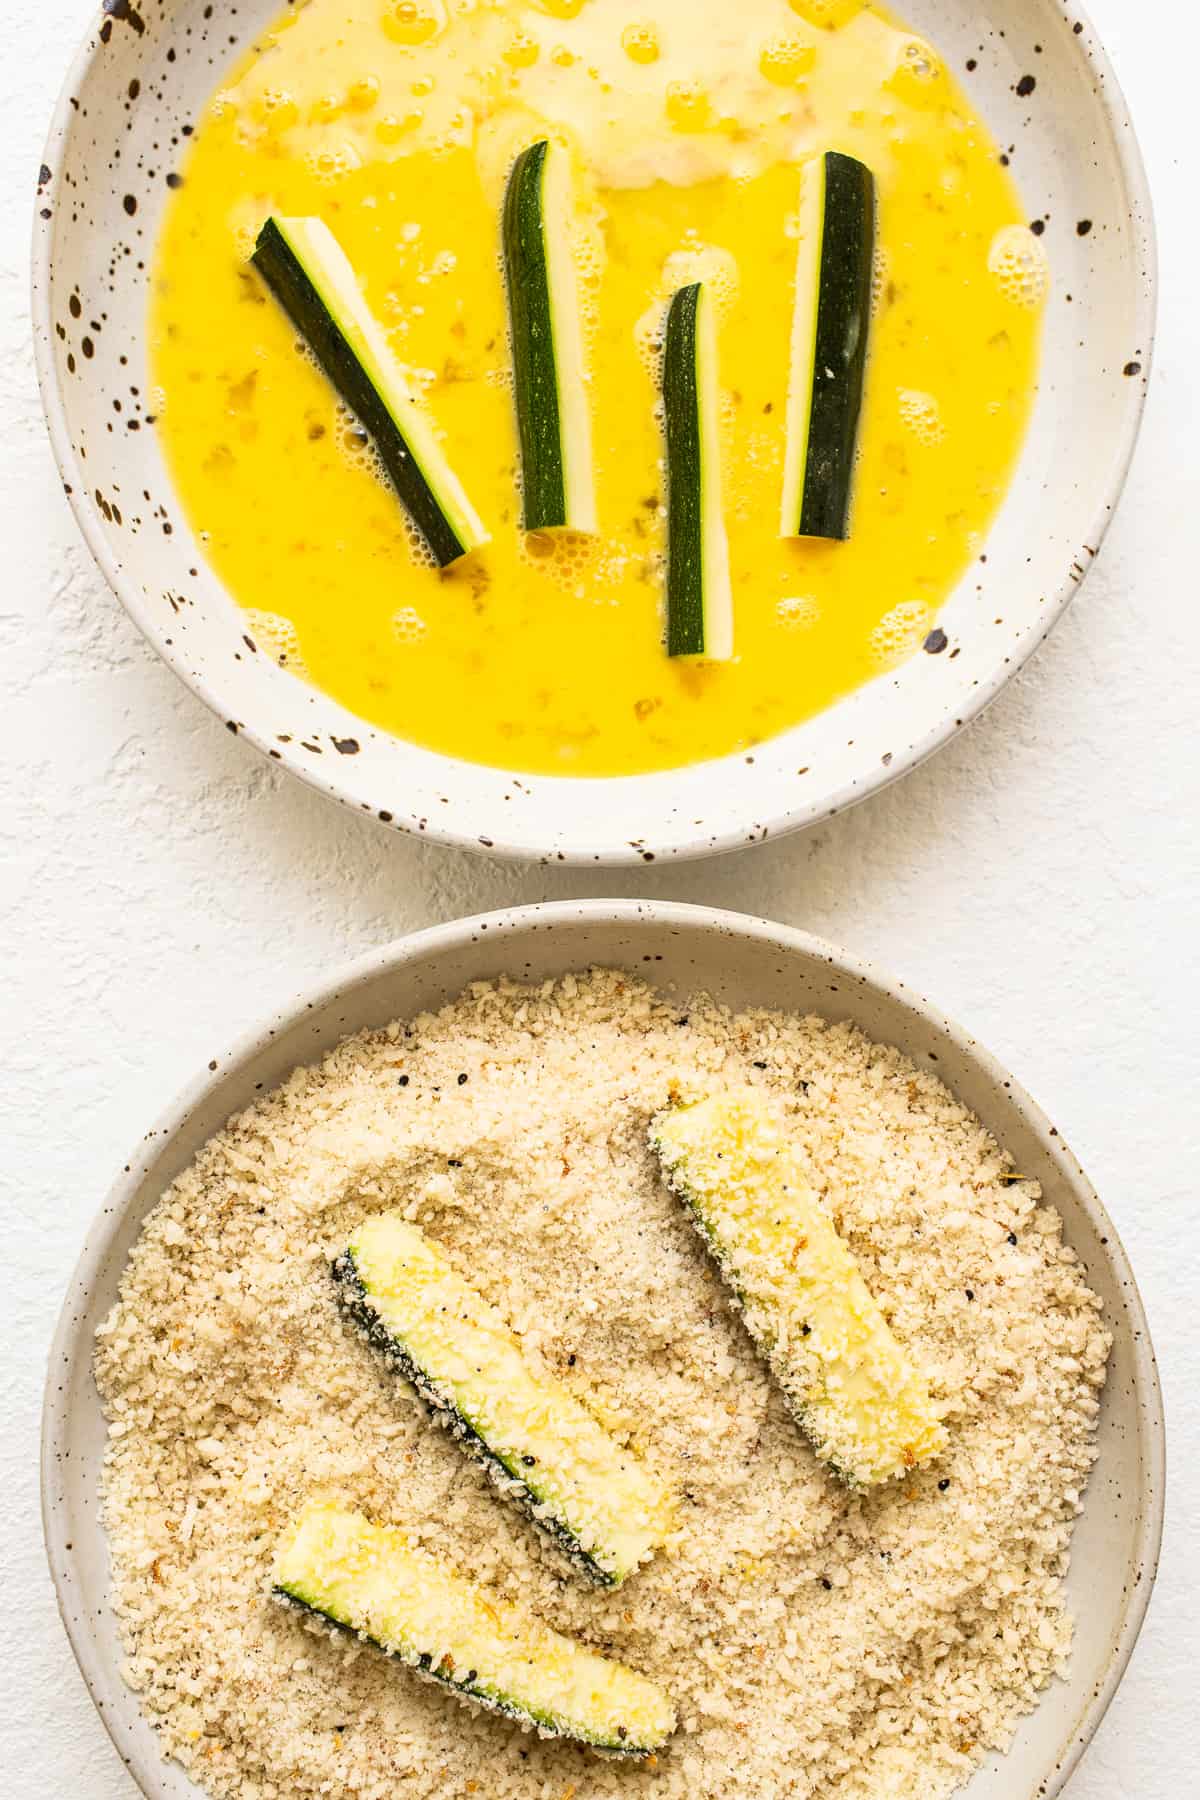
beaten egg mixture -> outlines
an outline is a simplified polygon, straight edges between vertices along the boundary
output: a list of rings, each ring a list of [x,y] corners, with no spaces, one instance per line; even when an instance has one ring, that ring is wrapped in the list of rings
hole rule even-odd
[[[232,70],[200,121],[161,239],[153,276],[151,344],[161,435],[185,511],[261,647],[376,726],[442,752],[522,771],[601,776],[661,769],[744,749],[802,720],[914,652],[979,546],[1012,474],[1034,393],[1045,264],[997,147],[935,50],[879,8],[847,0],[311,0],[290,7]],[[851,534],[845,543],[779,537],[801,158],[834,147],[873,170],[878,192],[876,282]],[[596,536],[523,530],[499,224],[507,175],[522,147],[549,134],[572,149],[600,532]],[[452,464],[492,535],[492,542],[439,573],[373,461],[370,445],[247,260],[267,214],[320,216],[334,231],[414,388],[430,406]],[[679,286],[705,280],[717,304],[724,491],[735,603],[735,657],[725,664],[670,660],[663,649],[664,474],[658,367],[664,304]]]

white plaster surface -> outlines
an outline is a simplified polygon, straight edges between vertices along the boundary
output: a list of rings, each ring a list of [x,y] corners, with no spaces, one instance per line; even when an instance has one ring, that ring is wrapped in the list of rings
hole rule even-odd
[[[1123,1688],[1070,1790],[1071,1800],[1181,1800],[1200,1792],[1195,1683],[1200,1661],[1200,1265],[1197,1217],[1200,960],[1197,956],[1200,663],[1200,319],[1195,116],[1200,23],[1183,0],[1095,0],[1092,9],[1135,111],[1158,207],[1163,281],[1160,351],[1144,434],[1124,504],[1099,563],[1063,626],[982,720],[908,780],[811,834],[716,862],[653,872],[579,874],[497,865],[397,838],[317,797],[235,740],[146,648],[94,571],[63,500],[41,424],[28,341],[27,232],[43,134],[66,61],[92,10],[88,0],[10,1],[0,91],[0,683],[3,687],[0,909],[6,1047],[2,1126],[5,1248],[0,1307],[0,1794],[16,1800],[133,1800],[133,1791],[77,1679],[43,1561],[37,1499],[38,1420],[46,1345],[79,1243],[115,1169],[155,1114],[228,1037],[334,963],[417,926],[517,900],[624,891],[717,903],[807,926],[875,958],[966,1021],[1050,1111],[1113,1211],[1141,1281],[1165,1377],[1172,1470],[1164,1562],[1150,1617]]]

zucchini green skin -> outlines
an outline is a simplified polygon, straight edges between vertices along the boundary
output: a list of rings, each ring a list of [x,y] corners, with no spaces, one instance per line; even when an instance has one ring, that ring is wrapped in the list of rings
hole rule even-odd
[[[394,415],[394,411],[367,372],[276,218],[270,217],[262,228],[251,260],[316,357],[323,371],[372,439],[398,495],[440,566],[448,566],[484,540],[486,534],[465,529],[443,504],[428,473]]]
[[[514,386],[522,465],[524,527],[529,531],[565,527],[592,533],[596,527],[590,427],[583,377],[579,300],[569,241],[570,218],[554,204],[549,185],[556,158],[560,164],[567,152],[543,139],[520,153],[512,169],[505,197],[502,234],[511,332]]]
[[[822,190],[818,212],[819,241],[802,241],[799,254],[789,416],[789,445],[781,534],[840,540],[848,538],[858,436],[862,409],[872,300],[876,215],[875,182],[869,168],[841,152],[826,152],[821,159]],[[819,171],[809,170],[804,179],[812,180]]]
[[[314,1500],[304,1507],[278,1545],[271,1577],[272,1598],[380,1650],[392,1660],[460,1697],[550,1737],[567,1738],[617,1756],[646,1756],[663,1748],[677,1727],[677,1714],[668,1694],[653,1681],[574,1638],[564,1636],[522,1606],[460,1574],[396,1528],[378,1524],[334,1502]]]
[[[667,462],[668,499],[666,596],[668,654],[672,657],[724,660],[732,654],[732,609],[727,542],[721,508],[714,331],[706,313],[710,303],[701,282],[679,289],[670,302],[665,331],[662,380]]]
[[[380,1654],[492,1714],[534,1728],[544,1736],[571,1739],[602,1751],[609,1758],[641,1762],[654,1754],[653,1750],[636,1745],[628,1746],[607,1740],[585,1738],[576,1730],[568,1730],[552,1716],[542,1714],[480,1686],[467,1677],[458,1681],[424,1653],[413,1660],[367,1636],[366,1641]],[[291,1612],[317,1619],[334,1634],[361,1642],[365,1636],[353,1627],[277,1584],[271,1590],[275,1600]]]
[[[542,1502],[517,1469],[498,1456],[455,1405],[453,1399],[412,1357],[403,1341],[386,1328],[374,1307],[351,1254],[348,1250],[331,1265],[342,1309],[386,1362],[413,1388],[431,1416],[451,1434],[464,1452],[481,1465],[503,1497],[513,1500],[577,1570],[598,1587],[612,1588],[619,1585],[619,1578],[605,1568],[584,1548],[562,1521],[546,1515]]]

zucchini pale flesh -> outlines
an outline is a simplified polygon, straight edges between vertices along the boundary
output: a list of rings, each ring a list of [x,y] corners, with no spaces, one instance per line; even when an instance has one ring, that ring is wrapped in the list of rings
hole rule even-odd
[[[578,277],[574,256],[569,154],[563,146],[542,139],[520,154],[509,178],[503,217],[503,243],[511,325],[514,385],[522,460],[525,528],[531,531],[559,527],[590,533],[597,530],[590,415],[585,377],[583,331]]]
[[[711,296],[702,282],[679,289],[670,303],[666,324],[663,361],[663,396],[667,457],[668,503],[666,596],[667,604],[667,646],[670,656],[717,661],[733,655],[733,614],[728,545],[722,505],[719,400],[716,329]]]
[[[671,1508],[668,1490],[607,1432],[553,1373],[527,1354],[501,1315],[454,1269],[443,1249],[394,1212],[368,1219],[334,1267],[344,1304],[375,1346],[398,1368],[469,1453],[484,1463],[502,1493],[522,1504],[590,1579],[615,1587],[652,1555],[669,1530]]]
[[[449,463],[431,425],[415,401],[382,330],[368,309],[351,265],[329,228],[319,219],[269,217],[261,230],[253,256],[254,264],[290,316],[331,382],[371,437],[399,497],[441,567],[446,566],[487,541],[489,535]]]
[[[787,440],[780,535],[846,539],[848,530],[871,312],[875,229],[875,193],[872,173],[854,158],[834,151],[810,159],[801,175],[800,237],[797,264],[787,422]]]
[[[313,1502],[306,1507],[281,1541],[272,1576],[275,1595],[367,1640],[463,1699],[536,1728],[543,1736],[571,1738],[604,1750],[635,1757],[649,1755],[663,1746],[676,1726],[671,1699],[652,1681],[558,1633],[523,1608],[462,1577],[395,1528],[381,1526],[336,1505]]]
[[[746,1318],[747,1327],[771,1367],[797,1420],[821,1458],[849,1484],[863,1488],[902,1473],[941,1452],[947,1438],[923,1374],[895,1338],[851,1253],[813,1193],[772,1105],[758,1089],[741,1088],[665,1112],[653,1123],[651,1138],[670,1186],[684,1199]]]

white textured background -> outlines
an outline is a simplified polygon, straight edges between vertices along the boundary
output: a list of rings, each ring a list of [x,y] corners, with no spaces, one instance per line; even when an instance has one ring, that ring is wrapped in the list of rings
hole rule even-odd
[[[42,428],[28,341],[27,235],[43,135],[67,58],[93,10],[88,0],[9,1],[0,95],[0,685],[2,692],[0,939],[4,949],[3,1185],[8,1248],[0,1260],[0,1791],[16,1800],[133,1800],[133,1791],[92,1712],[59,1625],[42,1552],[36,1489],[38,1420],[46,1343],[85,1228],[133,1141],[218,1045],[335,962],[422,924],[519,900],[625,891],[712,902],[804,925],[876,958],[970,1025],[1051,1112],[1113,1211],[1142,1283],[1166,1383],[1172,1471],[1164,1563],[1148,1622],[1124,1686],[1070,1791],[1071,1800],[1185,1800],[1200,1792],[1200,1259],[1193,1193],[1199,1183],[1200,889],[1200,270],[1195,133],[1200,24],[1186,0],[1095,0],[1091,10],[1126,86],[1149,165],[1161,230],[1163,293],[1159,358],[1144,435],[1124,504],[1099,564],[1059,632],[978,723],[907,781],[812,833],[718,862],[649,873],[578,875],[496,865],[396,838],[305,790],[229,735],[148,651],[93,569],[63,500]]]

